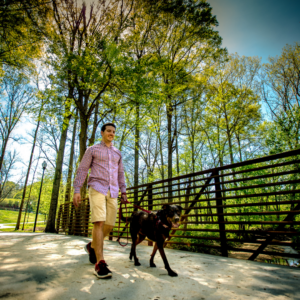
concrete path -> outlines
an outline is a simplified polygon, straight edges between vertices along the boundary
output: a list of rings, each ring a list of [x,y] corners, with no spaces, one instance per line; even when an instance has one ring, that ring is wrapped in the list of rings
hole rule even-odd
[[[93,274],[93,266],[88,261],[88,257],[83,248],[90,238],[38,233],[0,233],[0,299],[44,300],[49,299],[76,299],[115,300],[113,299],[132,300],[138,299],[165,300],[244,299],[300,299],[300,269],[214,256],[167,249],[166,253],[172,268],[179,273],[178,277],[168,277],[159,253],[155,260],[157,268],[149,268],[149,262],[151,247],[138,245],[137,252],[142,265],[137,267],[128,259],[130,246],[123,248],[117,242],[105,241],[105,257],[109,267],[113,272],[113,279],[101,280],[96,278]]]

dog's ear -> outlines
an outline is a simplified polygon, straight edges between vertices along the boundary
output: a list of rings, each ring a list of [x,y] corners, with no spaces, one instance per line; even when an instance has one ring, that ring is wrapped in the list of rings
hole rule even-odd
[[[179,205],[176,205],[177,207],[180,211],[181,213],[183,209],[180,205]]]
[[[166,204],[165,203],[162,207],[163,210],[169,210],[170,209],[170,205]]]

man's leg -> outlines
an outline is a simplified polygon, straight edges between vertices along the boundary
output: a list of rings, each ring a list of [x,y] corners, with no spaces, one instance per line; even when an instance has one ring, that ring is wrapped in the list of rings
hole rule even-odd
[[[97,259],[97,262],[101,261],[99,260],[104,260],[103,253],[103,247],[104,235],[103,231],[104,227],[104,221],[100,221],[102,222],[95,222],[93,227],[92,246],[94,248]]]
[[[97,260],[98,263],[100,260],[104,260],[103,250],[104,238],[110,233],[113,228],[113,226],[109,225],[105,225],[105,222],[103,221],[99,222],[95,222],[93,227],[92,234],[92,243],[91,247],[94,248],[96,254]]]
[[[114,226],[108,225],[106,225],[105,223],[103,232],[104,234],[104,238],[107,237],[112,230]]]

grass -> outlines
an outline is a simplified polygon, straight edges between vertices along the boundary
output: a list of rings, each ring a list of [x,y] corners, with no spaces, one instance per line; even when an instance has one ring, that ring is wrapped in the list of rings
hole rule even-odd
[[[0,224],[9,223],[14,223],[14,225],[17,221],[18,216],[19,212],[18,211],[0,210]],[[29,213],[29,217],[28,222],[34,222],[35,218],[35,214],[33,213]],[[22,222],[24,221],[24,215],[25,213],[23,211],[21,218]],[[26,222],[27,220],[27,215],[26,217]]]
[[[18,216],[19,211],[0,210],[0,224],[16,224]],[[28,216],[27,214],[24,230],[27,231],[32,232],[34,225],[34,223],[28,223],[27,225],[27,220]],[[42,223],[37,223],[36,232],[43,232],[46,224]],[[22,230],[25,213],[23,211],[21,218],[20,230],[16,231],[22,232],[23,230]],[[35,213],[29,213],[29,217],[28,222],[34,222],[35,220]],[[1,232],[11,232],[15,231],[15,230],[14,226],[13,228],[6,228],[0,229]],[[40,215],[38,217],[38,221],[42,221],[44,220],[44,216]]]

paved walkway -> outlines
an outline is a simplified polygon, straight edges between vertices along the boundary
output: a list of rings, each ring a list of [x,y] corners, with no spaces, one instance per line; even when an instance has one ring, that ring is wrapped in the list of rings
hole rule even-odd
[[[38,233],[0,233],[0,299],[44,300],[49,299],[86,299],[109,300],[119,299],[126,300],[142,300],[146,299],[157,300],[171,300],[236,299],[300,299],[300,269],[261,263],[174,250],[166,249],[167,256],[172,268],[179,273],[178,277],[168,277],[159,253],[155,260],[157,268],[149,268],[149,260],[152,247],[138,246],[137,250],[142,266],[136,267],[129,259],[129,245],[123,249],[117,242],[106,241],[105,248],[105,256],[110,268],[113,272],[113,278],[105,280],[97,279],[93,274],[93,267],[88,261],[88,257],[83,248],[90,238]]]

